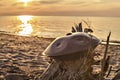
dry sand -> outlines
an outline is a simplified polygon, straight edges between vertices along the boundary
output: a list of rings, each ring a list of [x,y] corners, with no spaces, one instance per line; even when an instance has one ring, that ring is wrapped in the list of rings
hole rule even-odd
[[[48,58],[42,54],[42,53],[47,46],[55,39],[51,38],[47,38],[35,37],[30,37],[20,36],[12,35],[8,34],[0,33],[0,80],[5,80],[3,79],[10,80],[32,80],[36,77],[39,77],[48,65]],[[113,77],[114,73],[117,69],[120,69],[120,46],[114,45],[110,45],[109,48],[108,52],[111,57],[110,64],[112,66],[113,66],[111,75],[108,77]],[[96,58],[100,60],[103,55],[105,47],[104,45],[99,45],[96,49],[96,53],[101,55]],[[93,67],[98,69],[95,69],[97,72],[100,68],[100,66]]]

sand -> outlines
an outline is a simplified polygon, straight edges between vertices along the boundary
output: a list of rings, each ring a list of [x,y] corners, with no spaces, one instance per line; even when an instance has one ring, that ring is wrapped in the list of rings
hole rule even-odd
[[[33,37],[20,36],[8,34],[2,33],[0,33],[0,80],[5,80],[3,79],[10,80],[32,80],[40,76],[42,73],[47,67],[49,63],[48,64],[49,59],[44,55],[42,53],[45,49],[54,39],[55,38],[44,38],[35,36]],[[112,71],[109,77],[111,78],[115,75],[115,71],[119,69],[120,69],[120,46],[118,45],[110,45],[108,50],[108,54],[111,56],[110,62],[110,66],[113,66]],[[99,54],[99,56],[96,56],[96,59],[100,60],[103,56],[104,51],[105,47],[105,45],[100,45],[95,49],[96,54]],[[100,67],[101,66],[94,66],[96,72],[99,71]]]

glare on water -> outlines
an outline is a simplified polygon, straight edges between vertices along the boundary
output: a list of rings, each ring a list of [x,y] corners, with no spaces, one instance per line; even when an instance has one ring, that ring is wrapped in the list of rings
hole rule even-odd
[[[67,16],[18,16],[20,17],[16,16],[1,16],[0,19],[0,31],[10,32],[14,34],[26,36],[26,35],[29,36],[29,35],[36,36],[54,38],[61,36],[64,36],[65,34],[70,32],[71,30],[71,26],[74,26],[74,24],[77,24],[83,20],[85,20],[86,22],[87,18],[85,17],[84,17],[76,16],[78,17],[70,16],[65,17]],[[106,36],[107,36],[110,30],[112,32],[111,36],[111,40],[120,41],[120,36],[119,38],[120,30],[120,18],[118,17],[89,17],[89,21],[90,20],[92,24],[91,25],[94,32],[93,34],[97,36],[99,38],[103,40],[106,40]],[[87,27],[87,26],[83,21],[82,25],[83,23],[83,28]]]
[[[19,35],[25,36],[23,35],[27,36],[25,35],[30,35],[33,31],[32,24],[29,23],[30,20],[32,20],[32,16],[18,16],[18,19],[23,23],[17,27],[21,30],[18,32],[18,36]]]

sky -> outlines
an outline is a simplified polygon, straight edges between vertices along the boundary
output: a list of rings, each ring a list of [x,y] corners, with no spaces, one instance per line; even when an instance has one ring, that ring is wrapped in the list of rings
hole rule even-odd
[[[107,16],[114,17],[112,16],[119,17],[120,17],[120,0],[0,0],[0,15],[40,15],[47,16],[45,15],[50,16]]]

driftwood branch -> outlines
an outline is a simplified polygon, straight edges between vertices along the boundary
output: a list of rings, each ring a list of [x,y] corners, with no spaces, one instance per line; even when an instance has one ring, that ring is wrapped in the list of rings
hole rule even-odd
[[[104,55],[101,66],[101,72],[100,76],[101,74],[100,80],[104,80],[103,79],[105,73],[104,69],[105,71],[104,67],[105,69],[106,63],[107,51],[108,51],[109,43],[111,33],[111,31],[107,37],[107,40],[105,50]]]
[[[106,76],[107,78],[110,74],[112,69],[112,67],[111,65],[108,71],[108,74]]]

